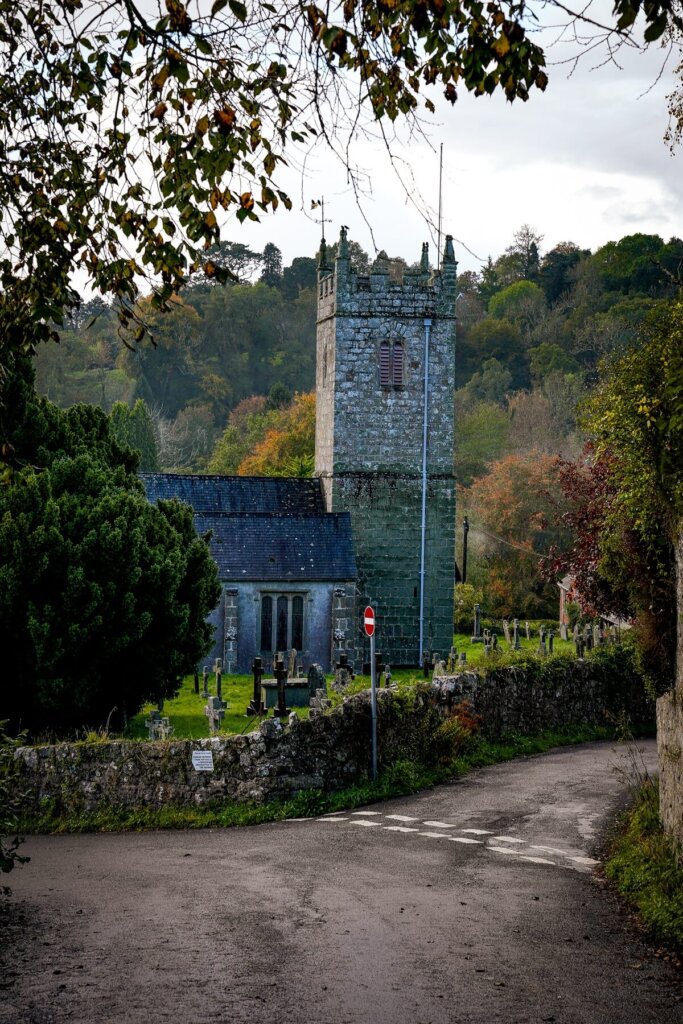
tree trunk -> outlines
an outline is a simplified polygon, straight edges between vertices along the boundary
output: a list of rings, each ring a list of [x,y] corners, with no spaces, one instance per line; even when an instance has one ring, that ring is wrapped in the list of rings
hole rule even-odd
[[[680,530],[676,546],[676,593],[677,615],[677,644],[674,689],[657,701],[657,729],[660,778],[660,815],[665,830],[677,839],[683,852],[683,529]]]

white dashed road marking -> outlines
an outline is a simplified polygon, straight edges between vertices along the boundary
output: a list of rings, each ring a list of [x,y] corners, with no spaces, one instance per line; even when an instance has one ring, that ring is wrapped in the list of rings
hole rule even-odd
[[[415,833],[422,837],[433,839],[442,839],[464,845],[481,845],[485,850],[510,856],[532,863],[579,870],[594,867],[600,861],[584,855],[573,855],[573,850],[532,843],[514,836],[496,835],[492,830],[476,828],[462,828],[454,824],[437,820],[425,820],[421,822],[417,816],[397,814],[383,814],[379,811],[362,810],[333,812],[315,819],[288,819],[294,821],[340,822],[363,827],[379,827],[385,831],[400,833]],[[562,863],[545,857],[531,855],[532,850],[562,858]],[[415,825],[398,824],[388,825],[379,820],[366,820],[375,818],[406,823],[411,822],[419,823]],[[419,828],[420,824],[442,831],[424,831]],[[453,835],[451,830],[455,830],[463,835]],[[528,853],[522,849],[525,845]],[[476,836],[483,838],[470,838]]]

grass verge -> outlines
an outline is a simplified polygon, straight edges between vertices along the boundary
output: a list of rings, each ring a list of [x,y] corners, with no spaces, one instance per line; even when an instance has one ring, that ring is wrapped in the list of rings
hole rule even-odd
[[[683,955],[683,864],[677,854],[675,843],[664,833],[659,818],[658,785],[650,779],[639,788],[634,806],[623,816],[620,833],[611,846],[604,868],[606,876],[618,892],[638,914],[641,922],[653,940],[665,944],[679,956]]]
[[[252,825],[291,818],[315,816],[410,794],[425,788],[463,776],[473,769],[547,751],[554,747],[596,740],[616,739],[615,731],[604,727],[587,727],[579,726],[528,736],[512,735],[498,742],[476,738],[467,752],[447,764],[427,766],[401,759],[385,770],[376,782],[364,781],[343,790],[332,792],[317,790],[302,791],[290,800],[258,804],[224,802],[200,807],[170,806],[157,810],[108,807],[95,812],[74,812],[68,815],[57,814],[52,806],[46,806],[38,816],[20,819],[17,829],[21,834],[83,832],[107,832],[125,830],[222,827]]]

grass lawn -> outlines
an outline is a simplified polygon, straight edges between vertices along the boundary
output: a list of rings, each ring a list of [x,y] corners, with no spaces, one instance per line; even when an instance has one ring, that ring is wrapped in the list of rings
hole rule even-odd
[[[464,651],[467,655],[467,663],[477,665],[486,661],[483,644],[473,644],[469,635],[457,634],[454,637],[454,645],[459,655]],[[524,629],[521,625],[519,638],[522,653],[536,653],[539,645],[538,631],[534,625],[533,634],[528,641]],[[562,641],[559,636],[559,631],[557,631],[554,640],[554,653],[575,653],[574,640]],[[504,636],[498,636],[499,650],[506,653],[510,650]],[[444,659],[449,652],[439,652]]]
[[[193,677],[189,676],[184,679],[178,697],[165,702],[163,714],[169,717],[177,738],[200,738],[210,736],[208,722],[204,712],[205,700],[194,692]],[[222,681],[222,696],[228,703],[220,734],[245,733],[257,729],[259,720],[246,715],[246,708],[251,700],[253,689],[252,675],[224,675]],[[467,664],[474,666],[487,662],[483,644],[472,644],[469,636],[457,633],[453,639],[457,652],[467,652]],[[148,705],[128,723],[124,737],[131,739],[146,739],[148,734],[144,723],[153,705]],[[420,669],[397,669],[392,671],[393,681],[403,683],[424,679]],[[538,646],[538,634],[527,641],[522,629],[520,637],[523,654],[535,653]],[[562,642],[557,636],[554,643],[554,653],[574,652],[573,641]],[[355,693],[370,686],[370,677],[357,676],[351,689]],[[499,640],[499,650],[506,653],[508,649],[506,640],[502,636]],[[215,676],[209,675],[209,691],[215,695]],[[296,713],[301,717],[308,717],[308,708],[295,708]],[[377,644],[381,652],[381,642]]]
[[[204,713],[205,699],[199,694],[195,694],[193,676],[187,676],[183,681],[178,697],[165,701],[163,715],[169,717],[176,738],[202,738],[210,735],[207,718]],[[249,675],[223,675],[222,680],[222,697],[228,704],[220,734],[245,733],[257,729],[260,719],[246,716],[246,709],[253,695],[253,677]],[[124,735],[130,739],[147,739],[148,734],[145,722],[151,709],[155,706],[150,704],[130,720]],[[209,693],[216,694],[215,676],[209,675]],[[295,708],[296,713],[303,717],[308,717],[308,708]],[[200,691],[203,684],[200,676]]]

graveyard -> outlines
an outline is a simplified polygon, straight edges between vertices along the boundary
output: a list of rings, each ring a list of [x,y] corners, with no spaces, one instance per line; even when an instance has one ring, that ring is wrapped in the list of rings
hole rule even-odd
[[[255,731],[268,713],[272,718],[277,707],[276,685],[270,671],[262,673],[261,684],[274,691],[268,707],[262,707],[260,716],[250,710],[255,702],[254,674],[221,674],[221,694],[217,692],[216,673],[207,671],[205,688],[203,673],[199,675],[197,690],[194,675],[185,676],[177,697],[165,701],[162,708],[147,705],[129,721],[123,735],[125,739],[142,740],[151,738],[149,724],[155,715],[160,725],[153,738],[198,739],[212,734],[237,735]],[[558,625],[554,631],[547,623],[520,622],[515,649],[514,619],[510,624],[502,622],[491,635],[496,637],[496,648],[486,642],[488,630],[480,629],[481,637],[472,636],[477,631],[475,622],[471,634],[458,633],[453,636],[453,649],[456,655],[451,664],[448,659],[431,659],[426,669],[389,668],[390,680],[386,678],[385,663],[379,650],[377,681],[380,689],[390,683],[409,685],[452,672],[511,664],[529,657],[550,658],[554,655],[578,654],[580,646],[574,638],[562,639]],[[347,696],[371,688],[370,674],[344,672],[344,665],[334,673],[328,673],[324,680],[331,706],[336,706]],[[306,677],[306,685],[295,699],[304,703],[288,701],[287,715],[293,712],[299,718],[309,717],[311,695]],[[220,719],[213,728],[207,710],[208,701],[215,699],[225,702]],[[545,639],[545,652],[539,650],[541,630]],[[335,687],[335,677],[339,675],[342,685]],[[297,674],[302,675],[302,666],[297,666]]]

